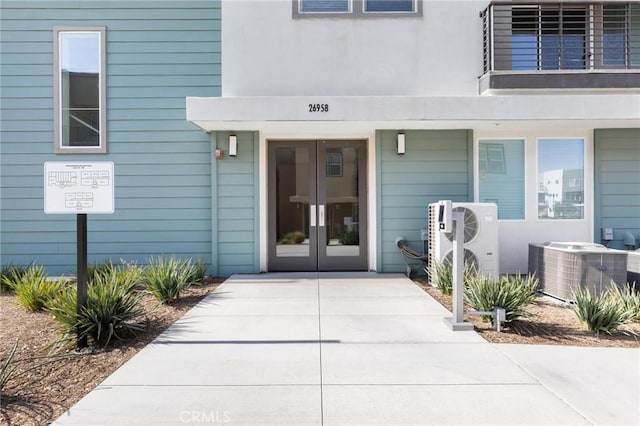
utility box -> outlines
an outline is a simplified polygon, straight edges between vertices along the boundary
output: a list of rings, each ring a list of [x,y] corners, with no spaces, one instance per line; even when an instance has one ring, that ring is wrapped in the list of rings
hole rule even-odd
[[[599,244],[583,242],[547,242],[542,244],[529,244],[529,273],[535,273],[540,282],[540,290],[544,293],[566,301],[573,301],[573,291],[580,287],[588,289],[592,295],[604,293],[613,281],[622,288],[627,282],[627,251],[609,249]]]

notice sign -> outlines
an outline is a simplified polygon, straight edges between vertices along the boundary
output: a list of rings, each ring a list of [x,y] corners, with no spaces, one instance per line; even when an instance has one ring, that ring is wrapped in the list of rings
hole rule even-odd
[[[48,214],[114,214],[114,162],[44,162],[44,211]]]

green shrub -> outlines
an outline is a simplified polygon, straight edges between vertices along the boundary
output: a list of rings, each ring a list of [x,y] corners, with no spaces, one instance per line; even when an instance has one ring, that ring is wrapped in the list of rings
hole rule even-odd
[[[208,266],[208,264],[202,260],[198,258],[193,264],[193,275],[189,278],[189,282],[193,285],[200,286],[204,284],[204,280]]]
[[[451,295],[453,288],[453,275],[452,264],[449,262],[438,262],[436,261],[427,271],[430,278],[431,284],[438,288],[444,295]],[[465,263],[463,274],[463,285],[465,285],[470,281],[478,274],[475,265],[470,263]]]
[[[61,337],[57,343],[67,345],[76,340],[79,331],[81,337],[87,337],[96,345],[107,346],[113,338],[122,339],[141,331],[145,326],[139,321],[144,314],[144,310],[140,304],[141,296],[139,292],[135,291],[138,281],[132,278],[132,275],[119,273],[115,268],[109,273],[97,274],[87,288],[87,305],[78,316],[77,309],[77,287],[69,287],[51,302],[48,309],[60,327]]]
[[[428,271],[431,284],[439,289],[443,294],[448,295],[452,295],[452,284],[453,280],[452,267],[450,263],[440,262],[436,261],[430,266]]]
[[[503,308],[506,312],[506,318],[505,322],[511,322],[527,316],[525,307],[530,304],[535,300],[535,296],[538,286],[538,279],[529,274],[525,279],[519,276],[502,276],[496,281],[486,276],[478,275],[468,281],[465,287],[464,299],[473,309],[481,311],[491,311],[495,308]],[[493,322],[493,316],[483,316],[483,320]]]
[[[44,266],[33,266],[27,269],[19,281],[15,282],[13,288],[18,302],[27,309],[33,311],[39,311],[45,308],[50,301],[58,294],[65,285],[65,280],[56,280],[58,281],[49,280],[44,271]]]
[[[31,266],[28,267],[16,265],[10,263],[4,266],[0,270],[0,291],[14,290],[15,284],[21,281],[22,277],[29,268]]]
[[[99,263],[95,263],[87,265],[87,278],[88,282],[92,282],[97,277],[101,275],[108,275],[119,267],[110,259],[104,261]]]
[[[636,289],[634,284],[627,283],[623,288],[620,287],[613,282],[611,282],[609,293],[626,309],[630,311],[631,317],[631,321],[640,321],[640,294]]]
[[[115,267],[111,275],[117,282],[129,291],[140,290],[144,289],[144,283],[143,270],[136,265],[138,264],[121,261],[121,263]]]
[[[94,282],[105,282],[105,280],[114,279],[121,284],[135,289],[144,290],[143,275],[143,270],[134,262],[128,262],[122,259],[119,264],[114,262],[109,259],[101,263],[96,263],[88,265],[87,270],[87,282],[90,284]],[[76,284],[77,280],[75,276],[72,281]]]
[[[14,360],[18,345],[18,340],[16,342],[8,353],[7,357],[0,366],[0,393],[4,388],[4,387],[9,380],[15,372],[16,367],[15,366]]]
[[[173,256],[168,259],[162,256],[156,258],[152,257],[144,270],[143,277],[146,289],[160,302],[166,304],[170,303],[178,299],[181,293],[191,285],[194,274],[195,267],[191,259],[177,259]]]
[[[610,290],[600,295],[591,295],[588,289],[580,287],[573,292],[575,303],[574,309],[579,321],[586,329],[597,333],[604,332],[610,334],[623,324],[631,320],[633,314]]]

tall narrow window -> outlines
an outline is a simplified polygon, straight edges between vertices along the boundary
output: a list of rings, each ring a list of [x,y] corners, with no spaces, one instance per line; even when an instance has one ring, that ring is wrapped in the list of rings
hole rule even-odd
[[[55,153],[106,153],[106,123],[104,39],[105,28],[54,28],[55,58],[55,95]]]

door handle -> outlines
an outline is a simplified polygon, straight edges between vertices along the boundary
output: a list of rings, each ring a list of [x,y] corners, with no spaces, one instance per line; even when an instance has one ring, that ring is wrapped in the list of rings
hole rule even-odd
[[[318,208],[318,226],[323,227],[325,226],[325,205],[319,205]]]
[[[316,225],[316,205],[310,205],[309,215],[310,217],[309,219],[310,223],[310,227],[315,227]]]

